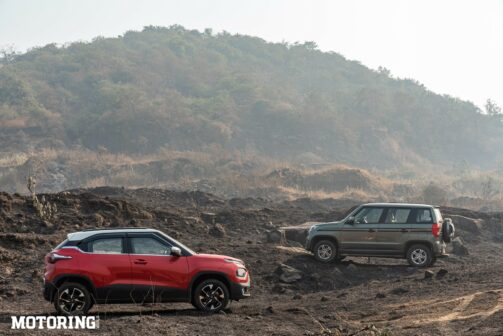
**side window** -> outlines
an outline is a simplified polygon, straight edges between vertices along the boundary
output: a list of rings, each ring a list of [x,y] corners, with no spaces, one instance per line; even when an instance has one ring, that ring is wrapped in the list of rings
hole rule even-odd
[[[431,213],[430,209],[417,209],[416,216],[416,223],[433,223],[432,213]]]
[[[164,255],[171,255],[171,247],[167,244],[162,243],[154,238],[148,237],[131,237],[132,254],[141,254]]]
[[[411,209],[403,208],[389,208],[388,211],[386,218],[385,223],[392,223],[403,224],[407,223],[407,221],[411,212]]]
[[[101,238],[88,242],[87,245],[88,252],[94,253],[109,254],[121,254],[123,250],[122,245],[122,238],[118,237],[116,238]]]
[[[364,224],[362,223],[369,224],[375,224],[379,223],[379,221],[384,210],[383,208],[368,207],[362,209],[356,214],[355,219],[355,223]]]

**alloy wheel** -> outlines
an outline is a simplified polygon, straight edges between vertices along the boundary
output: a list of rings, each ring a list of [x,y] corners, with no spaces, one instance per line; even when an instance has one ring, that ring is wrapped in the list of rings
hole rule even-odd
[[[412,251],[411,256],[411,260],[417,265],[423,265],[426,261],[428,257],[426,251],[422,249],[416,249]]]
[[[72,287],[74,288],[67,288],[61,292],[60,292],[58,300],[59,306],[63,312],[70,314],[79,311],[83,310],[85,303],[85,294],[78,288]]]
[[[206,310],[210,311],[219,309],[223,304],[225,300],[225,293],[223,289],[218,285],[211,283],[203,287],[200,292],[199,299],[202,305]]]
[[[332,252],[332,247],[327,244],[322,244],[318,247],[317,252],[317,253],[320,259],[324,260],[328,260],[332,256],[333,250]]]

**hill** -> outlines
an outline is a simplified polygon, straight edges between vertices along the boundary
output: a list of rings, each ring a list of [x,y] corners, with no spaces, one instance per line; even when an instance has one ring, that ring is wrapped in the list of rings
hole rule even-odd
[[[349,61],[337,53],[319,51],[313,42],[286,44],[270,43],[255,37],[188,30],[180,26],[166,28],[146,27],[142,32],[130,31],[117,38],[96,38],[90,43],[78,42],[62,47],[48,45],[3,61],[0,71],[0,145],[4,151],[26,152],[48,148],[66,148],[137,155],[157,153],[162,150],[206,152],[213,151],[246,153],[264,158],[296,163],[340,163],[369,168],[396,168],[441,167],[465,164],[486,168],[495,166],[502,158],[503,126],[493,118],[484,115],[471,103],[432,92],[413,80],[392,78],[387,71],[374,71],[355,61]]]

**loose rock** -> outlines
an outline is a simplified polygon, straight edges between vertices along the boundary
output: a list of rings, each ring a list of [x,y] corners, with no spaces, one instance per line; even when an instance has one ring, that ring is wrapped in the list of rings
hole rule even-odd
[[[209,234],[215,237],[220,238],[224,237],[226,236],[226,232],[224,226],[221,224],[214,224],[209,230]]]
[[[434,272],[430,270],[427,270],[426,272],[425,270],[424,279],[429,279],[433,278],[434,274]]]
[[[439,278],[441,278],[448,274],[448,271],[445,269],[440,269],[437,273],[436,277]]]

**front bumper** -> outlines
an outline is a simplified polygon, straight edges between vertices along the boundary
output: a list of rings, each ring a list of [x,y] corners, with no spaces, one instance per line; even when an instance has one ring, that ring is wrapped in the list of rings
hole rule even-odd
[[[239,283],[231,282],[230,291],[231,299],[234,300],[238,300],[250,297],[250,281],[246,282],[248,283]]]
[[[312,240],[310,236],[308,236],[306,237],[305,248],[306,250],[311,251],[312,249],[311,242]]]

